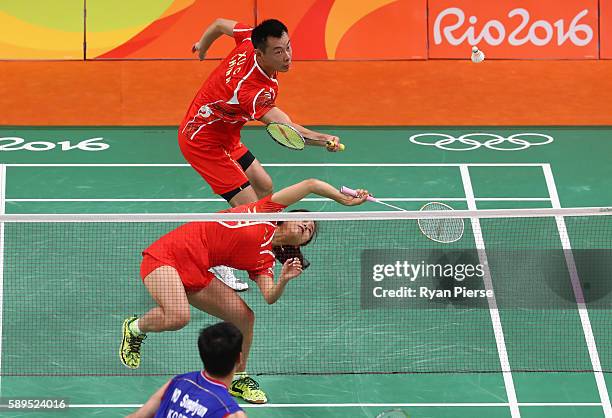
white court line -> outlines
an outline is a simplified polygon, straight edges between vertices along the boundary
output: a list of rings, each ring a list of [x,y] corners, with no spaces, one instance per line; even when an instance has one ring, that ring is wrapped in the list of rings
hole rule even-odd
[[[483,282],[487,291],[493,292],[493,296],[487,299],[502,372],[510,410],[512,418],[520,418],[520,412],[506,347],[503,330],[495,296],[489,268],[485,245],[479,219],[477,218],[471,218],[472,229],[480,263],[484,268]],[[460,171],[469,210],[476,210],[477,208],[468,165],[461,165]]]
[[[544,197],[543,198],[523,197],[512,198],[512,197],[508,198],[494,197],[483,198],[475,197],[474,200],[477,201],[549,201],[552,199]]]
[[[263,163],[263,167],[376,167],[458,167],[465,165],[472,167],[541,167],[546,163]],[[96,163],[92,164],[80,163],[55,163],[51,164],[33,163],[8,163],[6,167],[190,167],[190,164],[178,163],[163,164],[145,163]]]
[[[582,327],[590,358],[605,417],[612,418],[612,406],[610,400],[604,375],[603,375],[599,356],[584,297],[572,250],[571,242],[568,234],[566,224],[563,216],[556,216],[555,218],[566,261]],[[553,208],[561,208],[561,206],[556,185],[550,164],[547,164],[542,167],[548,189],[550,195]]]
[[[0,222],[0,372],[2,369],[2,350],[3,328],[3,290],[4,268],[4,222]],[[0,164],[0,215],[4,215],[5,213],[6,180],[6,167],[4,164]],[[2,393],[2,388],[1,373],[0,376],[0,396]]]
[[[5,202],[13,202],[17,203],[22,202],[226,202],[226,200],[221,198],[125,198],[13,198],[7,198]],[[378,200],[388,202],[412,202],[435,201],[466,201],[466,198],[432,197],[415,197],[413,198],[377,198]],[[475,198],[476,201],[550,201],[550,198]],[[305,198],[300,201],[313,202],[332,201],[332,199],[324,198]]]
[[[270,163],[262,165],[270,167],[324,167],[460,167],[466,165],[472,167],[540,167],[545,163],[381,163],[301,163]]]
[[[340,408],[363,407],[378,407],[382,408],[387,407],[433,407],[437,408],[444,407],[508,407],[509,403],[505,402],[487,403],[469,403],[464,403],[332,403],[328,404],[324,403],[292,404],[263,404],[259,405],[253,404],[239,404],[243,408]],[[533,407],[586,407],[601,406],[601,403],[546,403],[519,403],[518,406]],[[69,404],[69,408],[139,408],[143,404]]]

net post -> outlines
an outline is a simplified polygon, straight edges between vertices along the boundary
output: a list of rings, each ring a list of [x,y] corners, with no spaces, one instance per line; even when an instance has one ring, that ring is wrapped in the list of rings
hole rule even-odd
[[[492,292],[493,296],[487,300],[495,338],[506,391],[510,410],[512,418],[516,418],[520,417],[520,412],[506,346],[503,330],[492,283],[484,241],[479,219],[473,216],[470,221],[479,259],[484,268],[484,273],[483,280],[486,290]],[[476,210],[477,208],[468,165],[462,164],[460,168],[461,177],[469,210]]]
[[[601,401],[601,404],[606,418],[612,418],[612,407],[596,344],[578,273],[566,224],[563,216],[555,216],[555,219],[566,261],[582,327],[591,363],[593,367],[594,374]],[[560,201],[554,178],[550,164],[543,164],[542,168],[551,202],[553,208],[557,209],[561,208]]]

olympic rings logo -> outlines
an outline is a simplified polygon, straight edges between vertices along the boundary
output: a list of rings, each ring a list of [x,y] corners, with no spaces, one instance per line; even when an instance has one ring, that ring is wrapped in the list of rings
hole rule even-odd
[[[468,151],[477,149],[483,146],[491,150],[504,151],[518,151],[526,149],[532,146],[539,146],[548,144],[553,142],[553,137],[549,135],[536,133],[520,133],[511,135],[507,137],[495,134],[485,133],[471,133],[462,135],[457,138],[451,135],[439,133],[424,133],[410,136],[410,142],[419,145],[428,146],[432,146],[442,150],[453,151]],[[438,138],[433,142],[424,142],[420,139],[425,137]],[[450,146],[453,144],[458,144],[461,146]]]

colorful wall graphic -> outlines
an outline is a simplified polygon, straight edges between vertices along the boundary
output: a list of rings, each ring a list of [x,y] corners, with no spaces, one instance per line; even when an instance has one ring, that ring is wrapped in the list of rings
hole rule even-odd
[[[536,59],[585,59],[612,58],[612,0],[498,0],[490,3],[476,0],[216,0],[0,0],[0,59],[28,60],[51,59],[82,60],[86,54],[87,59],[195,59],[189,48],[217,16],[252,24],[273,17],[283,20],[289,28],[294,50],[294,58],[300,60],[370,60],[448,58],[465,58],[471,44],[478,44],[487,54],[487,58]],[[221,58],[233,47],[232,39],[223,37],[212,46],[207,56],[211,58]]]
[[[426,23],[426,0],[369,0],[365,1],[343,0],[304,0],[298,1],[274,0],[259,0],[257,4],[258,20],[274,17],[283,20],[290,30],[295,59],[424,59],[427,54]]]

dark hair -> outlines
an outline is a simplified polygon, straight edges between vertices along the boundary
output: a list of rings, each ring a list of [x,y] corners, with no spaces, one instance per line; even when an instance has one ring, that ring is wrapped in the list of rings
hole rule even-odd
[[[308,268],[311,264],[304,257],[301,251],[301,247],[308,245],[314,239],[317,234],[318,230],[318,222],[314,220],[314,227],[313,232],[309,240],[302,244],[298,246],[290,246],[286,245],[282,246],[273,246],[272,250],[276,258],[279,262],[284,263],[288,259],[297,257],[300,261],[304,270]],[[288,212],[310,212],[309,210],[305,209],[295,209]],[[282,225],[283,221],[279,221],[276,225]]]
[[[263,21],[254,28],[251,35],[251,41],[255,48],[261,50],[259,51],[265,52],[267,45],[267,37],[281,38],[284,33],[288,33],[287,27],[281,22],[275,19],[269,19]]]
[[[214,376],[223,377],[228,375],[233,370],[236,363],[242,350],[242,346],[243,336],[240,330],[234,325],[228,322],[221,322],[201,330],[198,340],[198,345],[200,357],[204,365],[204,369],[210,374]]]

